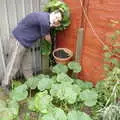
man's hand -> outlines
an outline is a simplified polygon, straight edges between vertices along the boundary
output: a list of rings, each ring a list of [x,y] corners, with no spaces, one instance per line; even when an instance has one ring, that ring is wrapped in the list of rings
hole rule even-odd
[[[51,45],[52,43],[51,38],[50,34],[49,34],[45,36],[45,40],[47,40]]]

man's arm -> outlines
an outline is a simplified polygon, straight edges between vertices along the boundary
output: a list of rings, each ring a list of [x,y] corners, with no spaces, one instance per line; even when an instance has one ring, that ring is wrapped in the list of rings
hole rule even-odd
[[[45,40],[47,40],[51,45],[52,43],[51,38],[50,34],[49,34],[45,36]]]

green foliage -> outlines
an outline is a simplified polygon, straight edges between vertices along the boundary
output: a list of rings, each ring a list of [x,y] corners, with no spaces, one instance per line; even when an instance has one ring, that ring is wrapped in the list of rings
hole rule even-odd
[[[36,89],[38,87],[39,81],[40,81],[44,78],[45,80],[45,78],[49,78],[49,76],[47,75],[40,74],[40,75],[29,78],[25,83],[26,84],[28,88],[32,89]]]
[[[28,113],[26,113],[24,119],[25,120],[30,120],[30,114]]]
[[[39,82],[39,77],[32,77],[28,79],[25,83],[26,84],[28,88],[33,89],[35,89],[37,86]]]
[[[80,93],[80,97],[82,101],[83,100],[86,106],[92,106],[96,105],[97,99],[98,94],[94,91],[92,90],[87,89],[87,90],[84,91]]]
[[[68,120],[92,120],[86,113],[78,111],[70,111],[68,114]]]
[[[58,83],[59,82],[61,83],[64,82],[68,82],[73,83],[73,79],[66,74],[65,73],[62,73],[58,74],[56,79]]]
[[[60,100],[64,100],[68,103],[70,104],[74,104],[76,102],[77,94],[76,90],[71,84],[63,82],[64,83],[58,84],[54,84],[51,89],[50,91],[51,95],[59,99]]]
[[[30,106],[29,107],[31,111],[33,108],[33,111],[44,113],[47,113],[48,112],[51,105],[50,104],[50,103],[52,99],[52,97],[48,95],[47,91],[43,91],[45,92],[40,92],[35,95],[34,99],[30,99],[34,101],[32,103],[31,100],[29,104]]]
[[[79,84],[79,86],[82,90],[89,89],[93,88],[93,84],[90,82],[85,82],[81,80],[77,79],[76,78],[75,82],[78,86]]]
[[[13,89],[10,94],[10,96],[11,100],[6,104],[4,101],[0,101],[0,120],[13,120],[13,119],[18,117],[18,110],[19,112],[18,102],[20,103],[24,102],[27,103],[28,112],[24,113],[24,119],[29,120],[30,118],[28,114],[28,113],[33,112],[39,114],[39,116],[38,120],[84,120],[91,120],[91,118],[87,114],[82,111],[81,106],[85,107],[88,106],[93,106],[96,104],[97,98],[97,92],[93,91],[93,87],[92,83],[88,82],[84,82],[78,79],[69,76],[67,73],[69,70],[72,71],[77,70],[78,71],[82,68],[77,68],[81,66],[79,64],[76,69],[75,70],[75,65],[79,63],[72,62],[70,66],[70,68],[66,65],[57,64],[57,65],[53,67],[53,72],[55,73],[51,76],[41,74],[37,76],[33,77],[29,79],[23,84],[13,88]],[[6,116],[5,119],[1,117]],[[7,113],[8,115],[7,117],[6,115]],[[73,111],[74,109],[74,112],[70,112]],[[33,93],[32,95],[30,94]],[[5,112],[4,114],[2,113]]]
[[[67,120],[67,119],[66,115],[62,109],[58,108],[54,108],[50,113],[44,115],[40,120]]]
[[[72,61],[73,62],[69,62],[68,65],[69,69],[73,70],[74,73],[79,73],[81,71],[81,67],[79,63]]]
[[[43,115],[40,115],[39,119],[41,120],[45,120],[49,119],[56,120],[62,119],[64,120],[68,119],[66,116],[68,111],[72,109],[71,107],[74,106],[73,108],[76,110],[81,108],[78,107],[80,104],[84,104],[82,102],[80,103],[79,101],[82,101],[82,97],[83,96],[79,97],[85,90],[89,90],[90,91],[89,93],[91,98],[88,98],[92,101],[93,99],[94,104],[92,102],[92,105],[89,103],[91,106],[95,104],[94,100],[95,101],[97,100],[97,96],[95,99],[95,94],[98,94],[92,91],[93,86],[92,83],[86,82],[81,81],[78,79],[75,80],[68,75],[67,74],[68,69],[69,71],[69,67],[66,65],[56,64],[58,65],[54,66],[52,72],[53,70],[54,74],[51,78],[43,75],[41,76],[43,77],[39,78],[39,81],[37,86],[38,90],[43,91],[36,94],[35,97],[29,99],[28,102],[28,106],[29,110],[37,112],[39,112]],[[71,70],[74,70],[72,67],[74,68],[74,64],[73,66],[71,66]],[[77,109],[75,106],[77,106],[74,104],[78,104]],[[60,113],[62,118],[56,116],[59,116]],[[79,85],[77,82],[77,81],[80,81]],[[91,95],[93,92],[93,96]],[[87,100],[89,100],[84,99],[88,102]],[[57,110],[56,108],[57,106]],[[84,105],[85,107],[85,104]]]
[[[52,85],[52,79],[48,78],[44,78],[40,80],[38,84],[38,89],[41,91],[43,91],[47,89],[50,89]]]
[[[55,73],[59,74],[60,73],[67,73],[68,71],[68,69],[66,65],[61,64],[57,64],[57,65],[53,67],[52,72]]]
[[[27,102],[28,105],[28,109],[32,111],[37,111],[35,107],[34,96],[33,98],[29,98]]]
[[[17,118],[19,110],[19,106],[17,102],[12,100],[13,101],[8,102],[8,103],[1,100],[0,101],[0,120],[12,120],[16,118]]]
[[[19,81],[14,80],[13,82],[12,80],[12,89],[14,89],[14,88],[19,86],[23,84]]]
[[[119,83],[120,77],[120,62],[119,58],[120,52],[120,43],[118,39],[120,36],[120,30],[116,30],[113,34],[109,36],[109,44],[111,45],[105,45],[104,48],[104,64],[105,76],[104,80],[101,81],[96,84],[95,90],[97,91],[98,95],[97,103],[96,104],[93,109],[94,113],[95,111],[94,119],[96,120],[100,119],[105,120],[119,120],[120,118],[119,110],[119,106],[118,101],[120,97],[120,81]],[[96,119],[95,117],[96,115]]]
[[[43,55],[45,55],[49,56],[51,52],[52,48],[52,44],[47,41],[47,40],[44,39],[40,41],[40,53]]]
[[[22,85],[17,87],[13,89],[11,93],[10,94],[11,99],[15,100],[16,101],[20,101],[26,99],[28,95],[27,87],[28,86],[24,84]]]
[[[69,8],[64,2],[57,0],[49,0],[48,4],[45,6],[45,11],[50,12],[52,12],[56,10],[60,10],[62,13],[63,14],[63,18],[61,22],[61,26],[54,29],[57,31],[65,29],[70,25],[70,12]]]

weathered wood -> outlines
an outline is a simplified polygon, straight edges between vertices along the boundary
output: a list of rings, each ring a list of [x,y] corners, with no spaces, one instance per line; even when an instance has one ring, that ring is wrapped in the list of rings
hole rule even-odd
[[[24,0],[24,2],[25,8],[24,6],[25,10],[25,15],[26,15],[32,12],[33,11],[32,4],[32,0]]]
[[[45,6],[48,2],[48,0],[40,0],[39,7],[40,5],[40,11],[44,11],[44,8]]]
[[[47,73],[49,70],[49,56],[41,56],[41,61],[42,65],[41,63],[42,67],[41,65],[42,71],[43,73]],[[40,11],[43,11],[45,6],[48,2],[48,0],[40,0]]]
[[[82,48],[84,35],[84,30],[85,29],[81,28],[78,30],[77,37],[76,46],[75,59],[76,62],[80,62],[81,52],[82,54]]]
[[[7,11],[6,0],[0,0],[0,29],[1,33],[0,31],[1,34],[0,35],[2,44],[4,49],[4,53],[6,54],[7,52],[7,48],[8,40],[7,42],[9,35],[9,28],[7,15]]]
[[[47,56],[43,55],[42,58],[42,63],[41,61],[42,65],[42,72],[44,73],[48,73],[49,69],[49,56]]]
[[[4,57],[3,48],[1,40],[1,37],[0,40],[0,81],[2,81],[4,73],[5,73],[6,69],[5,61]]]
[[[9,25],[10,35],[11,33],[11,32],[16,25],[17,23],[16,11],[15,0],[7,0],[7,16]]]
[[[40,0],[40,6],[43,5],[47,4],[48,2],[48,0]]]
[[[39,12],[39,7],[40,9],[39,4],[40,0],[32,0],[32,3],[33,11],[35,11]]]
[[[16,9],[17,21],[18,23],[25,15],[25,7],[24,0],[15,0]]]
[[[33,50],[35,50],[35,52],[33,52],[33,65],[34,63],[33,67],[34,71],[35,74],[39,73],[40,70],[41,72],[41,57],[39,49],[38,50],[39,44],[39,39],[35,45],[34,44]],[[39,8],[40,8],[39,4],[40,0],[32,0],[33,13],[34,12],[39,12]]]

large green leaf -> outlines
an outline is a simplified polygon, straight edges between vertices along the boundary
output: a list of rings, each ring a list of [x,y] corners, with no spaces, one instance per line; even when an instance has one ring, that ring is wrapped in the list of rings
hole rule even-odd
[[[67,120],[67,119],[66,115],[62,109],[58,108],[54,108],[51,112],[43,116],[40,120]]]
[[[3,106],[0,107],[0,120],[11,120],[15,119],[18,115],[19,110],[19,106],[17,102],[12,100],[13,101],[9,101],[8,104],[2,101],[0,102],[3,103]],[[6,104],[6,105],[5,106],[5,104]]]
[[[52,87],[50,91],[50,94],[55,97],[56,97],[61,100],[65,100],[67,103],[72,104],[76,102],[76,100],[78,93],[77,94],[78,90],[76,90],[75,86],[72,85],[66,82],[61,83],[63,84],[56,84],[52,85]]]
[[[72,61],[68,63],[68,65],[69,69],[73,70],[74,73],[79,73],[81,71],[81,67],[79,63],[77,62]]]
[[[34,96],[33,98],[29,98],[27,103],[28,105],[28,109],[32,111],[36,111],[35,107]]]
[[[26,99],[28,95],[27,87],[28,86],[24,84],[22,85],[17,87],[13,89],[11,93],[10,92],[10,96],[13,100],[20,101]]]
[[[53,73],[58,73],[56,74],[63,73],[67,73],[68,69],[66,65],[60,64],[58,64],[54,66],[52,70]]]
[[[64,73],[61,73],[57,75],[57,82],[61,82],[59,83],[66,82],[73,83],[73,79],[68,76],[68,75]]]
[[[52,48],[52,44],[51,44],[46,40],[41,40],[40,45],[40,51],[42,55],[48,55],[46,56],[50,55]]]
[[[11,115],[10,109],[6,108],[4,110],[0,112],[0,120],[13,120],[14,118],[12,113]]]
[[[80,85],[74,84],[73,83],[72,88],[77,94],[80,94],[81,90],[82,89],[78,86]]]
[[[53,115],[54,115],[56,120],[67,120],[66,114],[64,112],[61,108],[55,108],[54,112],[53,110]]]
[[[45,92],[41,92],[37,93],[34,100],[35,106],[36,111],[43,113],[47,113],[51,105],[52,97],[48,95],[47,91],[43,91]]]
[[[61,100],[65,99],[64,94],[64,88],[62,88],[61,84],[53,84],[51,89],[50,92],[51,96],[53,96],[59,98]]]
[[[28,88],[33,89],[35,89],[37,86],[39,82],[39,78],[35,77],[32,77],[28,79],[25,83],[26,84]]]
[[[91,82],[87,82],[77,79],[76,78],[75,83],[82,89],[80,90],[90,89],[94,86],[93,85]]]
[[[13,117],[16,118],[19,112],[19,105],[16,101],[12,100],[8,102],[8,107],[11,113],[12,115],[13,113]]]
[[[39,81],[44,78],[49,78],[49,76],[47,75],[42,74],[35,76],[28,79],[25,83],[26,84],[28,88],[33,89],[35,89],[38,85]]]
[[[52,79],[48,78],[44,78],[40,80],[38,84],[38,88],[41,92],[42,91],[46,89],[50,89],[52,85],[53,81],[52,83]]]
[[[74,104],[76,102],[77,94],[73,89],[72,86],[70,87],[65,86],[67,87],[63,90],[65,90],[64,97],[65,95],[65,100],[70,104]]]
[[[52,113],[49,113],[45,115],[41,118],[40,116],[39,120],[56,120],[53,115]]]
[[[83,100],[85,105],[88,106],[94,106],[96,104],[98,95],[96,91],[87,89],[88,90],[84,90],[84,91],[80,93],[80,99]]]
[[[93,120],[88,116],[90,115],[85,114],[87,113],[76,111],[70,111],[67,116],[68,120]]]

